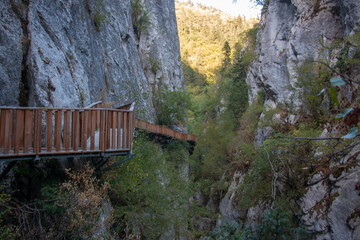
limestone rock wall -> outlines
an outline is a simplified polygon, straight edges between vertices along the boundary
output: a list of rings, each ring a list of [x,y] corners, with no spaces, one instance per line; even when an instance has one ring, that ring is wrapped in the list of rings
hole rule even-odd
[[[321,47],[320,40],[327,44],[331,43],[334,39],[352,34],[360,24],[360,3],[356,0],[270,0],[268,5],[264,7],[258,35],[258,46],[257,51],[259,58],[255,61],[250,69],[248,76],[247,81],[250,86],[249,92],[250,102],[254,101],[259,91],[264,90],[266,94],[266,105],[275,106],[281,102],[291,106],[298,107],[302,105],[299,95],[300,89],[296,86],[297,78],[296,68],[307,58],[313,58],[326,57],[327,52],[320,52]]]
[[[358,0],[270,0],[263,10],[259,33],[257,37],[258,43],[257,53],[259,58],[250,67],[247,82],[250,86],[249,93],[250,103],[255,101],[259,91],[265,91],[266,98],[265,104],[271,107],[276,107],[280,103],[284,103],[288,110],[296,109],[302,106],[302,100],[300,96],[301,90],[297,85],[297,67],[308,58],[319,59],[328,57],[328,52],[320,51],[323,47],[320,42],[330,45],[336,39],[351,35],[360,30],[360,4]],[[360,239],[360,198],[357,189],[360,183],[359,156],[359,148],[355,148],[344,158],[337,162],[331,162],[330,169],[342,169],[337,176],[320,171],[309,179],[305,193],[298,202],[300,209],[299,216],[303,225],[314,233],[314,238],[320,240]],[[358,87],[354,85],[347,95],[348,101],[354,103],[359,101],[354,89]],[[359,70],[354,68],[351,77],[355,80],[359,79]],[[250,224],[257,221],[251,220],[251,208],[245,220]],[[238,213],[236,207],[232,207],[225,215]],[[264,130],[260,129],[257,135],[266,136]],[[254,206],[261,210],[255,216],[259,215],[265,208]],[[327,59],[332,62],[337,59]],[[229,193],[233,192],[230,187]]]
[[[141,3],[149,14],[150,24],[148,30],[141,34],[140,41],[134,33],[130,0],[113,1],[109,0],[48,0],[40,1],[0,0],[0,80],[0,105],[13,106],[76,107],[84,106],[95,101],[101,100],[119,105],[136,101],[138,112],[144,118],[148,120],[154,120],[154,112],[151,101],[154,78],[148,71],[146,62],[151,55],[160,62],[156,77],[161,78],[163,83],[176,90],[184,89],[174,6],[174,2],[145,0]]]

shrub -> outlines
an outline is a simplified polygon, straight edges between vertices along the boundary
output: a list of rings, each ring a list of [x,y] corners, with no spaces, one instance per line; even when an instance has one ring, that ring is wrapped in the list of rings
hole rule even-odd
[[[151,56],[149,59],[150,67],[150,71],[154,74],[156,74],[158,70],[160,70],[161,63],[157,58],[153,58]]]
[[[13,225],[4,221],[6,218],[7,214],[9,214],[11,209],[8,205],[8,201],[9,202],[11,198],[10,194],[5,193],[5,189],[4,185],[0,185],[0,240],[16,239],[18,237],[18,233],[16,231],[16,227]]]
[[[132,15],[132,21],[135,35],[136,35],[138,39],[140,38],[140,34],[143,32],[146,32],[149,27],[151,24],[149,15],[147,10],[145,10],[143,4],[141,0],[133,0],[131,1]]]
[[[100,238],[105,235],[109,235],[108,230],[110,227],[112,219],[109,217],[102,220],[100,217],[104,210],[109,184],[107,183],[100,185],[98,180],[93,176],[94,170],[87,164],[82,171],[75,171],[73,172],[69,169],[65,169],[68,181],[62,184],[60,188],[60,195],[57,205],[65,210],[65,215],[61,221],[56,224],[50,232],[49,237],[53,238],[55,237],[59,239],[64,237],[79,238]]]
[[[298,227],[291,221],[293,217],[290,212],[285,212],[281,210],[277,209],[272,209],[265,212],[262,218],[262,222],[257,226],[255,232],[248,227],[241,229],[241,226],[235,222],[227,222],[223,225],[216,231],[212,233],[212,238],[218,240],[228,239],[231,240],[289,240],[287,239],[302,240],[308,239],[311,237],[311,233],[302,227]]]
[[[109,13],[102,9],[104,9],[104,4],[102,0],[98,0],[93,18],[95,28],[99,33],[101,30],[101,25],[103,24],[107,17],[108,14]]]

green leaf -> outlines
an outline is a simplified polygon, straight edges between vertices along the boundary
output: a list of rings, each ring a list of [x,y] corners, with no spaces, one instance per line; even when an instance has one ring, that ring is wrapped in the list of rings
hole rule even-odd
[[[344,136],[343,136],[340,138],[346,139],[350,139],[356,137],[358,134],[358,129],[359,125],[358,127],[351,128],[348,134]]]
[[[340,106],[339,100],[338,102],[336,90],[332,87],[329,88],[329,93],[332,101],[334,104],[338,106],[339,104]]]
[[[345,84],[345,83],[341,77],[339,76],[335,77],[330,79],[331,84],[333,87],[338,86],[346,85]]]
[[[351,107],[349,108],[348,108],[344,110],[336,116],[336,119],[339,119],[344,117],[354,109]]]

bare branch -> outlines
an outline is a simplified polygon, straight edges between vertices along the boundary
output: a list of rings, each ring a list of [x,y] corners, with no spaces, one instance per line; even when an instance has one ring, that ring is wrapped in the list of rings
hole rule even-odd
[[[346,82],[351,83],[353,83],[360,84],[360,82],[349,78],[338,71],[336,70],[328,64],[322,61],[314,60],[312,61],[318,63],[319,63],[325,66],[343,78]]]
[[[350,146],[344,148],[340,150],[336,151],[323,155],[313,158],[309,159],[302,159],[305,161],[310,161],[320,159],[324,157],[329,157],[343,152],[347,150],[351,149],[360,144],[360,141],[359,141],[355,143],[350,145]]]
[[[320,138],[315,138],[303,137],[299,137],[281,136],[275,136],[277,137],[270,138],[268,139],[273,139],[285,142],[292,142],[298,140],[315,141],[320,141],[337,140],[344,140],[344,139],[340,137],[336,137]],[[289,140],[279,140],[281,139],[291,139]]]

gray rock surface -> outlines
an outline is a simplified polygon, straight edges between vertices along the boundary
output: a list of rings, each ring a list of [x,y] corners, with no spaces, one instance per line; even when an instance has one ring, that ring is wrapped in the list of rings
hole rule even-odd
[[[0,82],[3,86],[0,90],[0,105],[17,106],[74,107],[81,107],[99,100],[119,105],[134,101],[137,103],[138,115],[148,120],[154,120],[154,112],[151,100],[154,81],[154,77],[149,74],[146,63],[149,56],[155,58],[161,63],[156,77],[162,79],[162,84],[168,85],[171,90],[184,89],[174,6],[174,1],[157,1],[147,0],[142,3],[145,10],[149,12],[150,22],[149,30],[141,34],[140,44],[134,33],[131,16],[132,12],[130,0],[113,1],[109,0],[81,0],[32,1],[27,5],[18,0],[1,0],[0,13],[0,53]]]
[[[17,14],[13,11],[12,6],[7,0],[1,0],[0,3],[0,87],[0,105],[13,106],[19,106],[19,99],[21,79],[21,70],[23,58],[22,42],[23,38],[23,34],[21,26],[21,22]]]
[[[271,0],[269,5],[264,8],[260,25],[260,30],[258,34],[258,46],[257,50],[259,57],[252,65],[249,71],[247,81],[250,86],[249,93],[249,101],[252,102],[256,100],[258,91],[263,90],[266,92],[266,104],[270,106],[277,106],[278,103],[284,103],[290,108],[296,108],[301,106],[302,102],[300,98],[301,89],[296,85],[297,81],[297,77],[296,69],[302,62],[308,58],[318,59],[320,57],[327,59],[327,51],[320,52],[321,47],[320,40],[327,44],[331,43],[336,37],[342,37],[353,33],[360,22],[360,3],[356,0],[346,0],[342,1],[332,0]]]
[[[300,201],[300,207],[302,211],[301,221],[308,229],[315,233],[316,239],[321,240],[325,238],[329,240],[339,240],[346,239],[353,240],[360,239],[360,216],[359,211],[360,205],[360,201],[359,191],[355,190],[355,186],[360,182],[360,154],[359,156],[360,147],[355,147],[343,160],[355,157],[356,166],[343,170],[338,177],[331,176],[325,179],[322,173],[316,174],[307,182],[311,184]]]
[[[152,20],[151,22],[151,26],[148,30],[148,34],[142,34],[140,38],[139,46],[141,54],[141,58],[145,74],[151,86],[165,85],[171,90],[183,90],[185,86],[181,64],[180,48],[178,35],[174,33],[174,29],[177,30],[177,24],[175,16],[175,8],[174,1],[162,0],[146,0],[145,3],[146,7],[149,11],[148,14]],[[158,63],[158,68],[152,69],[151,68],[154,63]],[[165,53],[164,49],[168,50]]]
[[[237,202],[238,197],[237,196],[237,191],[240,185],[244,184],[244,179],[245,175],[241,172],[235,172],[233,176],[233,179],[229,187],[227,192],[224,197],[221,201],[219,207],[219,211],[221,215],[221,216],[217,221],[217,226],[220,226],[227,222],[238,222],[246,216],[246,210],[247,209],[241,208]]]

